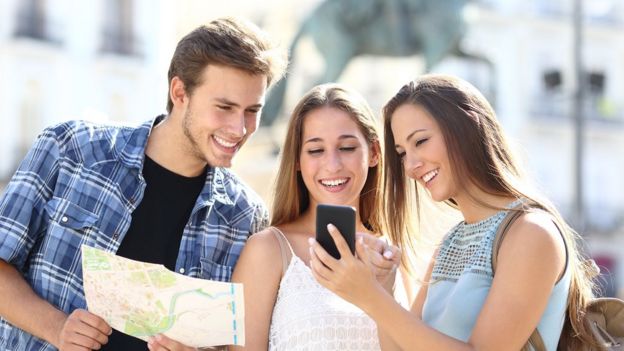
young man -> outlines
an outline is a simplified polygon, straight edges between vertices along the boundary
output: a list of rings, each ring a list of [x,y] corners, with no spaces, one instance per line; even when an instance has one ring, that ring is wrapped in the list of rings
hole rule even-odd
[[[148,346],[140,340],[115,332],[99,317],[86,311],[82,280],[80,248],[83,244],[103,249],[132,259],[163,264],[170,269],[189,276],[228,281],[247,236],[265,227],[268,217],[265,206],[256,194],[227,169],[236,153],[257,128],[267,88],[282,75],[286,64],[285,53],[276,51],[256,26],[234,19],[218,19],[191,32],[178,43],[169,68],[168,114],[147,122],[137,128],[102,126],[80,121],[67,122],[45,129],[0,197],[0,350],[89,350],[102,348],[112,350],[144,350]],[[187,347],[160,336],[150,341],[150,349],[182,350]]]

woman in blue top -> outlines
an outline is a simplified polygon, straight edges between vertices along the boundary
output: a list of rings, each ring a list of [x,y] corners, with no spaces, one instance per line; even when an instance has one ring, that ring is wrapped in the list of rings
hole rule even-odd
[[[386,179],[385,186],[387,218],[393,219],[388,225],[392,239],[402,247],[410,247],[415,238],[410,210],[418,206],[418,189],[424,189],[434,201],[445,202],[460,210],[464,219],[446,235],[428,269],[422,286],[410,311],[403,309],[376,281],[371,271],[366,246],[358,242],[356,256],[349,255],[345,244],[334,228],[329,229],[342,252],[342,260],[334,260],[315,242],[311,240],[311,264],[316,279],[323,285],[359,307],[372,317],[386,337],[382,338],[382,349],[426,350],[518,350],[524,347],[536,327],[548,351],[555,351],[560,338],[578,334],[582,337],[589,335],[577,318],[592,291],[589,274],[576,247],[574,233],[563,221],[557,211],[524,183],[519,166],[513,159],[502,130],[490,105],[472,85],[457,78],[439,75],[427,75],[404,86],[384,107]],[[491,261],[495,232],[508,211],[521,203],[536,205],[544,210],[523,213],[509,228],[498,252],[498,263],[494,277]]]

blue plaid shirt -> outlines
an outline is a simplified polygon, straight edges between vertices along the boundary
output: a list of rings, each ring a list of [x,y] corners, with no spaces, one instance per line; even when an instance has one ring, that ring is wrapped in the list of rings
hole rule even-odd
[[[0,200],[0,258],[15,266],[38,295],[66,313],[86,306],[83,288],[80,246],[84,244],[111,252],[116,252],[130,225],[132,212],[141,201],[146,184],[142,176],[145,146],[154,121],[147,122],[137,128],[102,126],[74,120],[44,130],[7,186]],[[268,221],[268,213],[261,199],[248,187],[225,168],[209,168],[205,185],[197,200],[183,233],[175,270],[189,276],[224,281],[230,280],[233,268],[249,235],[264,228]],[[53,346],[17,328],[0,317],[0,350],[54,350]]]

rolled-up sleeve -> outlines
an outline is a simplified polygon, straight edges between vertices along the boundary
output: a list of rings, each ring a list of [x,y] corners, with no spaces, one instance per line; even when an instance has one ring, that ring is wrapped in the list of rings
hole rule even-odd
[[[22,162],[0,197],[0,258],[14,265],[20,269],[24,266],[27,258],[41,231],[45,230],[45,217],[44,208],[47,201],[52,196],[58,173],[60,152],[58,138],[53,129],[49,128],[40,135]]]

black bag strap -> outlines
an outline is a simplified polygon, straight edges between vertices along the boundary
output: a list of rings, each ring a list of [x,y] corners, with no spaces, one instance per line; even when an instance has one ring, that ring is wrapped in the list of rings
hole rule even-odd
[[[509,210],[507,214],[499,226],[494,238],[491,261],[492,269],[492,273],[494,274],[496,269],[498,258],[498,253],[504,237],[511,226],[521,215],[531,210],[531,207],[527,207],[524,203],[520,203]],[[522,349],[522,351],[546,351],[546,348],[542,338],[537,328],[532,333],[526,345]]]

